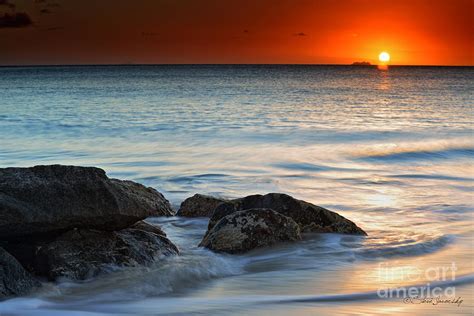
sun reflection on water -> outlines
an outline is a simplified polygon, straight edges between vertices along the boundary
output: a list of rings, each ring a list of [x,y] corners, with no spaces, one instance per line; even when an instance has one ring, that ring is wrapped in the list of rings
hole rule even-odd
[[[375,207],[392,207],[396,206],[397,202],[396,203],[396,198],[392,195],[381,192],[381,193],[372,194],[367,196],[366,199],[369,204],[374,206]]]

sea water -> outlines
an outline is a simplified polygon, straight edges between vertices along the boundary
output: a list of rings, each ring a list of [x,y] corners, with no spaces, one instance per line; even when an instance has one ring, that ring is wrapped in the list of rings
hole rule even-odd
[[[93,315],[244,314],[393,315],[471,314],[474,306],[473,229],[473,89],[474,69],[467,67],[391,67],[385,70],[374,67],[279,65],[269,66],[203,65],[129,66],[0,67],[0,167],[48,164],[67,164],[101,167],[112,177],[133,180],[158,189],[177,208],[182,200],[196,193],[232,198],[259,193],[282,192],[333,210],[354,221],[368,233],[368,237],[332,234],[309,234],[299,243],[282,244],[241,255],[217,254],[197,247],[207,227],[206,218],[148,218],[149,222],[159,224],[181,251],[181,255],[168,258],[151,267],[115,269],[112,273],[81,282],[62,280],[57,283],[45,283],[42,289],[28,296],[0,302],[0,315]],[[445,290],[454,287],[456,296],[463,299],[462,304],[408,301],[402,297],[382,297],[386,288],[422,288],[428,284]]]

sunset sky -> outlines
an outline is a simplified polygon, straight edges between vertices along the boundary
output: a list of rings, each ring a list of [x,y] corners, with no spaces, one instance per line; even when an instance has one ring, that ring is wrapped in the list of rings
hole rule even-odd
[[[474,24],[473,20],[474,0],[311,0],[147,0],[143,1],[109,0],[60,1],[56,0],[0,0],[0,65],[27,64],[111,64],[134,63],[280,63],[345,64],[360,60],[376,63],[378,54],[382,51],[390,52],[391,64],[473,65]]]

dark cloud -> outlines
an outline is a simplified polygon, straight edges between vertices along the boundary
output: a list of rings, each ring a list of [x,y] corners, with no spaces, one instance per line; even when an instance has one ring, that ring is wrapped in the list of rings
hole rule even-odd
[[[293,35],[297,36],[307,36],[307,34],[303,32],[300,32]]]
[[[16,5],[10,2],[8,1],[10,0],[0,0],[0,6],[6,6],[10,8],[11,9],[15,9]]]
[[[48,9],[41,9],[40,12],[42,14],[49,14],[53,12]]]
[[[17,13],[11,14],[5,13],[2,17],[0,14],[0,28],[19,28],[31,26],[33,23],[31,19],[28,14],[24,13]]]

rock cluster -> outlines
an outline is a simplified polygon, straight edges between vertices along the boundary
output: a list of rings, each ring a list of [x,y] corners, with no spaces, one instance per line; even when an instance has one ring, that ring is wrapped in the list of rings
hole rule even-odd
[[[254,195],[232,200],[215,202],[216,206],[212,212],[206,210],[206,214],[212,214],[209,220],[208,229],[200,245],[215,251],[231,253],[244,252],[259,247],[271,245],[279,241],[291,241],[300,239],[300,233],[334,233],[366,235],[364,231],[353,222],[336,213],[310,203],[296,199],[288,195],[279,193],[271,193],[264,195]],[[188,205],[198,204],[199,198],[195,196],[185,200]],[[267,238],[267,233],[275,235],[271,238]],[[283,222],[287,226],[281,228]],[[295,225],[289,225],[294,221]],[[288,230],[294,230],[291,234]],[[280,221],[276,221],[277,216]]]
[[[235,212],[247,209],[260,208],[268,208],[293,219],[299,225],[302,232],[335,233],[352,234],[367,235],[364,231],[351,221],[336,213],[310,203],[296,199],[286,194],[278,193],[270,193],[265,195],[253,195],[219,204],[214,211],[209,221],[209,228],[211,228],[224,217]]]
[[[124,181],[108,178],[103,170],[91,167],[52,165],[27,168],[0,168],[0,261],[0,297],[24,294],[41,284],[31,275],[47,278],[53,280],[59,277],[66,277],[72,279],[85,279],[107,270],[112,266],[126,266],[147,265],[164,256],[179,254],[177,248],[159,227],[141,221],[148,216],[168,216],[173,214],[169,202],[156,190],[131,181]]]
[[[156,190],[134,182],[108,178],[103,170],[92,167],[51,165],[26,168],[0,168],[0,298],[26,294],[41,284],[36,277],[54,281],[63,277],[74,280],[83,280],[111,270],[118,266],[150,265],[167,256],[179,254],[179,250],[167,237],[161,228],[142,221],[149,216],[172,216],[173,212],[169,202]],[[292,242],[300,240],[304,232],[354,234],[367,235],[364,231],[351,221],[336,213],[282,193],[271,193],[264,195],[254,195],[232,200],[226,200],[198,194],[183,201],[176,215],[188,217],[209,217],[208,228],[199,246],[218,252],[236,254],[283,242]]]

